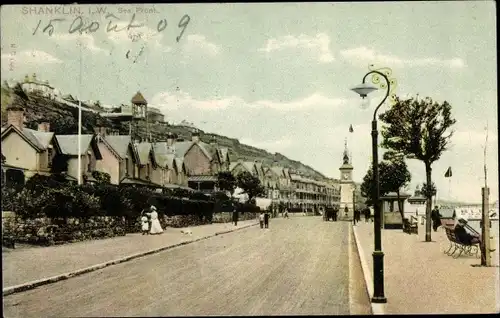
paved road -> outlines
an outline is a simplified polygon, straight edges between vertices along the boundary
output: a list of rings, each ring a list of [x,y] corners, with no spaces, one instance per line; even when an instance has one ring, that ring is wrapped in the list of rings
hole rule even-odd
[[[349,235],[348,222],[323,222],[318,216],[288,219],[271,219],[270,229],[265,230],[255,227],[219,236],[142,258],[25,292],[4,297],[4,317],[112,316],[220,315],[350,314],[349,279]],[[364,294],[358,291],[356,295]]]

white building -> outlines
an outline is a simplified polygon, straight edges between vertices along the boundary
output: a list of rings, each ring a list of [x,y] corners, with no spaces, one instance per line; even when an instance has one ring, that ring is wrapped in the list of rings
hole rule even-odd
[[[54,99],[55,97],[60,95],[60,92],[52,86],[51,86],[47,80],[43,81],[37,79],[35,72],[31,78],[27,74],[24,79],[24,80],[21,84],[22,89],[26,92],[35,93],[40,93],[44,96]]]

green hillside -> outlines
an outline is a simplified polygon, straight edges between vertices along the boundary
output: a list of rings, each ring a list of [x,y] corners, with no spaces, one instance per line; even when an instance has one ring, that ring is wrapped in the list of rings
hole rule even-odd
[[[51,130],[58,134],[76,134],[78,130],[78,109],[55,101],[35,93],[25,94],[19,85],[12,89],[3,85],[1,91],[2,125],[7,121],[6,106],[10,103],[21,103],[25,109],[26,127],[36,129],[38,123],[45,121],[51,123]],[[326,177],[312,168],[278,153],[273,154],[261,149],[248,145],[242,144],[236,139],[213,133],[206,133],[202,130],[191,127],[179,125],[171,125],[167,123],[150,123],[151,137],[157,141],[165,140],[168,133],[171,132],[186,140],[190,139],[191,132],[195,129],[200,132],[201,140],[208,143],[215,139],[218,145],[229,148],[230,159],[234,161],[239,159],[250,160],[261,160],[265,163],[270,164],[275,160],[281,165],[302,172],[308,176],[321,179]],[[122,134],[128,134],[129,130],[128,124],[115,125],[107,119],[102,117],[97,113],[82,110],[82,133],[92,133],[95,126],[105,126],[118,131]],[[141,123],[139,127],[139,134],[142,138],[146,137],[146,123]],[[100,109],[95,105],[87,105],[82,103],[82,106],[94,109]]]

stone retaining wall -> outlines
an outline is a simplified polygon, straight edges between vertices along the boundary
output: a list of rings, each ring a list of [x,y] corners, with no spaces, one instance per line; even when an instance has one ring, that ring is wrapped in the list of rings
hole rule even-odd
[[[219,213],[214,213],[213,218],[213,223],[225,223],[232,222],[232,212],[221,212]],[[252,212],[248,212],[242,213],[240,211],[238,220],[241,221],[256,219],[257,217],[257,213]]]
[[[60,244],[60,243],[112,237],[126,234],[127,233],[136,233],[141,231],[140,219],[128,221],[123,217],[95,216],[87,219],[71,218],[43,218],[23,219],[19,217],[13,212],[4,212],[2,214],[2,232],[3,236],[7,236],[14,237],[15,241],[21,243],[44,245]],[[192,215],[160,216],[160,222],[163,228],[169,227],[180,228],[200,225],[212,223],[226,223],[232,221],[232,212],[223,212],[219,213],[215,213],[212,220]],[[239,221],[254,219],[257,217],[257,213],[246,212],[244,213],[239,213]]]
[[[43,218],[23,219],[10,212],[2,212],[2,232],[3,236],[7,236],[14,237],[15,241],[21,243],[47,245],[69,242],[112,237],[121,235],[125,235],[126,223],[124,217],[95,216],[87,219],[71,218]]]

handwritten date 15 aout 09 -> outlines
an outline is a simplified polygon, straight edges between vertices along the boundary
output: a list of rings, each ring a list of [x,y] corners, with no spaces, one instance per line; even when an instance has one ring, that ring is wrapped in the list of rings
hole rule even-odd
[[[82,16],[77,16],[72,22],[69,27],[68,32],[70,34],[77,32],[81,33],[93,33],[99,30],[101,24],[97,21],[85,22]],[[120,32],[125,30],[128,31],[133,28],[145,27],[143,23],[138,24],[135,20],[135,12],[132,16],[127,26],[119,29],[118,26],[112,19],[121,20],[113,14],[108,13],[105,18],[109,20],[106,28],[106,32]],[[181,29],[179,35],[175,38],[178,43],[183,35],[191,19],[189,15],[185,14],[179,21],[177,26]],[[56,18],[50,20],[42,30],[42,33],[46,33],[51,37],[55,30],[54,23],[66,21],[68,19],[60,18]],[[162,19],[157,23],[156,30],[161,33],[167,26],[167,19]],[[40,28],[42,21],[40,19],[32,35],[35,35]]]

